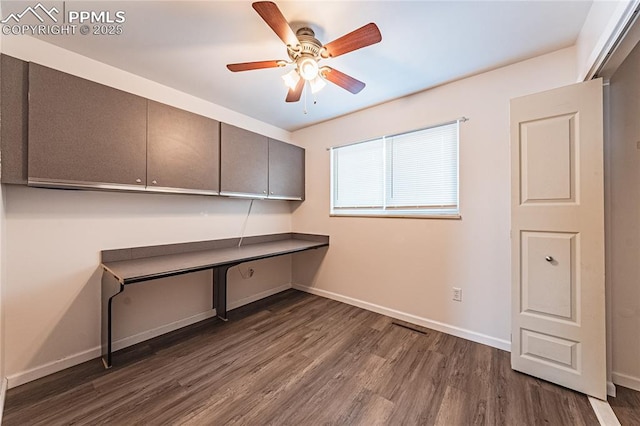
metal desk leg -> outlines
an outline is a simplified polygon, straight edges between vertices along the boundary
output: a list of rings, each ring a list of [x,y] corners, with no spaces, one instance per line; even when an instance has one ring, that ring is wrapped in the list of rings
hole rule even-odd
[[[220,266],[213,269],[214,273],[213,274],[213,302],[218,318],[224,321],[228,321],[226,304],[227,300],[227,273],[228,269],[236,265]]]
[[[102,343],[102,360],[106,369],[111,368],[112,364],[112,302],[114,297],[124,291],[124,285],[119,282],[114,276],[103,270],[102,279],[102,287],[101,291],[102,295],[101,299],[102,307],[102,315],[101,319],[102,323],[102,329],[101,333]]]

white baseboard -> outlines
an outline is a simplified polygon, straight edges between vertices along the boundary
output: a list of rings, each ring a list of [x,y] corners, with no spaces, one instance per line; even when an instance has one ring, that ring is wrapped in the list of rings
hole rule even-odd
[[[13,388],[93,359],[101,357],[101,347],[98,346],[88,350],[24,371],[8,376],[8,388]],[[196,323],[215,316],[217,312],[213,309],[176,321],[113,342],[113,352],[167,333]],[[227,309],[231,310],[250,303],[286,290],[292,288],[291,284],[286,284],[239,300],[231,302],[227,305]]]
[[[119,350],[145,341],[162,335],[167,333],[196,323],[216,316],[215,308],[207,311],[179,320],[130,336],[113,342],[112,349],[114,352]]]
[[[612,372],[612,377],[613,383],[636,391],[640,391],[640,378],[620,373]]]
[[[588,399],[597,418],[601,426],[621,426],[613,410],[607,401],[600,400],[589,396]]]
[[[607,381],[606,386],[607,396],[615,397],[616,395],[616,388],[615,384],[611,381]]]
[[[273,295],[292,288],[292,286],[290,283],[275,288],[269,289],[260,293],[246,297],[242,299],[228,303],[227,310],[232,310],[256,301]]]
[[[0,388],[0,426],[2,423],[3,413],[4,409],[6,393],[8,388],[8,380],[7,378],[3,378],[1,379]]]
[[[431,329],[475,342],[483,344],[507,351],[510,351],[511,345],[509,341],[490,336],[437,321],[402,312],[364,301],[317,288],[297,284],[293,284],[293,288],[316,295],[335,300],[367,310]]]
[[[66,357],[53,361],[37,367],[8,376],[8,386],[10,389],[71,367],[96,358],[101,357],[101,347],[98,346],[91,349]],[[215,316],[216,312],[214,309],[183,319],[134,335],[113,342],[113,352],[161,335],[184,327]]]
[[[19,386],[57,372],[67,368],[90,360],[99,357],[101,354],[101,350],[99,346],[58,360],[47,363],[43,365],[7,376],[9,389]]]

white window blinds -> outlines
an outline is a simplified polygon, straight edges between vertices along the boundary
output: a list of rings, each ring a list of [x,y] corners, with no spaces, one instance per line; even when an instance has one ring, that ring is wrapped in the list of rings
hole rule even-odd
[[[382,138],[370,142],[355,144],[334,150],[333,161],[333,168],[334,182],[339,182],[334,191],[334,208],[382,208],[384,204],[384,146]]]
[[[458,145],[459,125],[457,121],[452,123],[332,149],[332,214],[361,215],[407,215],[458,214]]]

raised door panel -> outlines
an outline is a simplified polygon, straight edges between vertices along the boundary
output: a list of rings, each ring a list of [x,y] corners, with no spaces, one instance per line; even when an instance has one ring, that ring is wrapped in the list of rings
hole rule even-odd
[[[32,63],[29,68],[29,129],[28,166],[29,184],[37,186],[68,187],[93,187],[107,189],[144,189],[146,178],[146,128],[147,102],[144,98]]]
[[[520,150],[521,190],[522,203],[576,202],[576,158],[577,154],[575,142],[577,121],[575,112],[553,117],[545,117],[521,124]]]
[[[1,109],[0,113],[2,124],[0,128],[1,134],[2,169],[1,183],[26,184],[27,180],[28,103],[28,77],[29,63],[1,54],[0,65],[2,78],[0,79],[1,103]]]
[[[179,192],[213,194],[217,194],[219,190],[219,122],[215,120],[149,100],[148,105],[147,177],[147,188],[153,190],[171,192]]]
[[[221,129],[221,166],[220,191],[221,195],[255,197],[262,198],[267,196],[268,184],[268,139],[263,136],[222,122]]]
[[[521,235],[522,301],[522,312],[529,315],[547,317],[574,322],[578,321],[576,309],[576,293],[577,265],[579,261],[579,235],[574,233],[523,231]]]
[[[300,200],[304,199],[305,189],[305,152],[303,148],[272,139],[269,139],[269,198]]]

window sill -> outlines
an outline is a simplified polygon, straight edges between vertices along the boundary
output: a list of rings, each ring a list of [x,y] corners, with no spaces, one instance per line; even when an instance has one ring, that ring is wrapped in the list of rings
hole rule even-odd
[[[455,220],[462,220],[462,216],[459,214],[425,214],[403,215],[399,214],[395,215],[375,214],[346,214],[332,213],[328,216],[333,217],[340,217],[363,218],[389,218],[412,219],[432,219]]]

